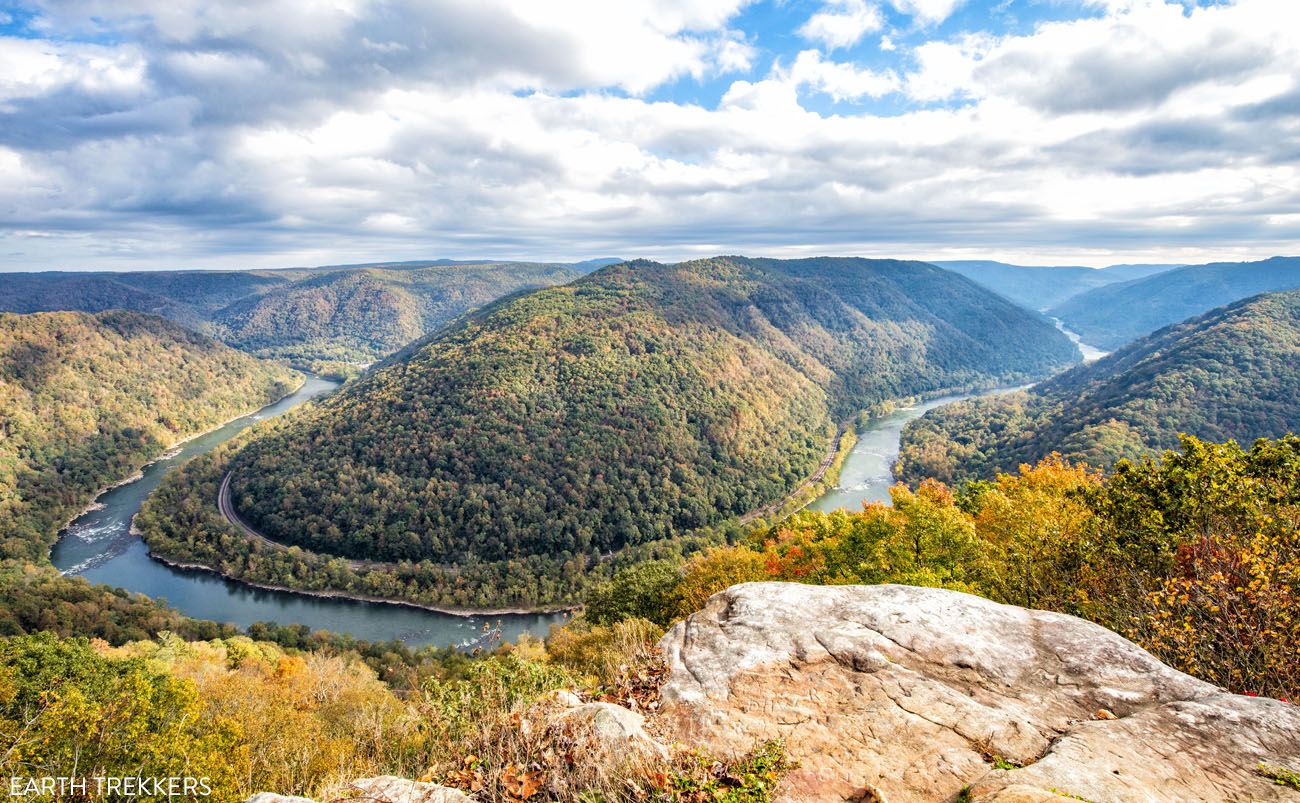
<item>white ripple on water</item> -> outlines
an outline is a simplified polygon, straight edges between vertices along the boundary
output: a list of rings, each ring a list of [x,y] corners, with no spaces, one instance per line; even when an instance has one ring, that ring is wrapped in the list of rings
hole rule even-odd
[[[72,576],[77,575],[96,567],[104,563],[115,555],[108,553],[100,553],[63,570],[59,573],[64,576]]]
[[[87,544],[92,544],[113,537],[121,531],[121,521],[110,519],[94,525],[79,525],[69,530],[68,534]]]

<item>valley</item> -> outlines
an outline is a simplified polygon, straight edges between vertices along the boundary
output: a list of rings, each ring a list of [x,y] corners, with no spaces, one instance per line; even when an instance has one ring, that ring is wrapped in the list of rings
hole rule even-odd
[[[139,524],[152,550],[172,560],[201,563],[254,583],[409,600],[423,605],[488,608],[571,604],[594,581],[623,563],[688,552],[725,537],[747,512],[784,497],[821,463],[838,421],[892,398],[984,387],[1044,376],[1078,358],[1074,346],[1049,324],[970,283],[922,263],[860,260],[760,260],[721,258],[667,266],[643,262],[605,268],[569,285],[500,302],[413,347],[321,404],[272,426],[237,449],[217,451],[172,476],[144,508]],[[230,501],[242,520],[278,544],[300,547],[295,554],[253,543],[214,509],[213,501],[228,473]],[[395,562],[397,571],[354,571],[348,560]]]
[[[724,614],[768,628],[776,598],[852,600],[899,588],[953,610],[957,602],[1051,611],[1147,656],[1098,624],[1134,640],[1162,662],[1234,692],[1285,697],[1299,688],[1285,645],[1297,635],[1290,617],[1300,443],[1293,436],[1300,291],[1267,294],[1223,306],[1104,354],[1067,325],[1021,308],[978,284],[921,263],[860,260],[759,260],[731,257],[672,265],[643,262],[604,268],[568,284],[508,296],[414,341],[346,384],[242,353],[153,316],[119,312],[12,315],[6,379],[32,412],[4,423],[29,444],[46,417],[70,431],[117,380],[108,353],[158,369],[146,392],[107,404],[128,422],[166,427],[186,404],[207,404],[208,426],[159,433],[100,469],[115,484],[63,528],[47,559],[0,561],[0,671],[70,661],[109,675],[148,665],[152,684],[197,683],[191,706],[216,722],[251,727],[245,742],[272,751],[289,743],[257,724],[261,705],[345,736],[310,748],[379,771],[510,790],[516,761],[556,750],[557,721],[631,709],[657,732],[686,727],[695,714],[672,697],[702,673],[681,673],[671,657],[699,645],[663,632],[685,618],[706,631],[722,599],[750,600]],[[751,741],[771,734],[768,717],[742,717],[746,748],[731,753],[725,733],[707,735],[707,745],[744,789],[777,777],[790,789],[811,782],[787,757],[812,768],[839,738],[835,705],[818,720],[823,747]],[[249,767],[258,782],[329,797],[339,771],[322,767],[297,777]],[[997,788],[1007,760],[970,752],[952,788]],[[659,773],[709,788],[694,758],[648,741]],[[571,766],[536,775],[557,801],[582,773]],[[371,746],[355,730],[378,707],[389,712],[372,727],[389,747]],[[1273,701],[1223,693],[1220,707],[1266,711]],[[528,722],[542,730],[507,748],[495,740]],[[328,705],[313,701],[341,678],[354,693]],[[834,641],[833,663],[877,660]],[[1247,448],[1176,435],[1184,430],[1212,439],[1266,437]],[[1195,739],[1233,740],[1206,722],[1195,723]],[[1271,749],[1234,753],[1237,763],[1287,755]],[[68,497],[80,509],[98,486],[83,485]],[[97,325],[125,345],[83,339]],[[46,396],[71,402],[54,417],[43,411]],[[875,762],[872,748],[846,752],[847,762]],[[202,758],[215,774],[242,758]],[[1192,739],[1153,727],[1141,739]],[[986,639],[987,625],[970,626],[962,639]],[[1221,615],[1224,604],[1249,613],[1247,621]],[[916,637],[940,637],[933,624],[919,623]],[[468,704],[459,726],[440,719]],[[879,788],[921,794],[888,778]],[[1195,494],[1212,477],[1220,496]],[[728,658],[704,659],[732,673]]]
[[[868,417],[858,428],[856,442],[844,462],[832,486],[808,504],[805,509],[828,513],[837,510],[858,511],[866,503],[889,503],[889,491],[897,481],[893,468],[899,455],[901,437],[906,426],[929,411],[942,406],[967,399],[973,395],[994,396],[1013,391],[1018,388],[997,388],[977,394],[950,395],[898,407],[882,415]]]
[[[1243,444],[1295,432],[1300,415],[1300,290],[1260,295],[1228,305],[1141,338],[1103,358],[1075,368],[1023,392],[945,406],[910,424],[903,436],[899,475],[913,483],[929,476],[947,482],[991,478],[998,472],[1014,471],[1020,463],[1035,463],[1052,453],[1107,469],[1122,459],[1137,460],[1176,447],[1183,433],[1218,442],[1231,439]]]
[[[1076,294],[1046,310],[1047,315],[1057,318],[1086,341],[1102,349],[1113,350],[1142,336],[1221,306],[1261,293],[1300,288],[1300,257],[1276,257],[1255,262],[1188,265],[1123,282],[1109,284]]]
[[[126,479],[174,444],[196,436],[234,416],[282,398],[303,380],[300,374],[281,365],[261,361],[161,318],[132,312],[109,311],[92,314],[68,312],[19,315],[0,313],[0,484],[0,557],[43,561],[56,532],[101,489]]]
[[[0,6],[0,787],[22,803],[1300,803],[1300,38],[1297,0],[564,0],[278,0],[274,2],[5,0]]]
[[[258,423],[275,417],[337,389],[336,383],[309,376],[305,384],[288,397],[194,439],[145,467],[139,478],[113,488],[97,498],[94,507],[65,527],[49,558],[62,573],[162,599],[187,616],[247,627],[258,622],[305,626],[371,641],[400,640],[416,646],[430,644],[438,646],[474,644],[483,634],[485,626],[498,629],[501,636],[514,642],[522,632],[541,634],[560,617],[552,615],[459,616],[408,607],[255,588],[220,577],[206,571],[169,565],[150,556],[147,547],[131,529],[131,521],[147,497],[173,468],[218,446]]]

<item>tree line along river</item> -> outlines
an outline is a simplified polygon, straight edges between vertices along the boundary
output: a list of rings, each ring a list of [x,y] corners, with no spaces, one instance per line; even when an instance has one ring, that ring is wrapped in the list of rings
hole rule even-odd
[[[140,478],[109,490],[98,499],[95,508],[76,518],[65,530],[51,552],[51,560],[59,571],[165,600],[186,615],[245,627],[258,621],[305,625],[314,630],[327,630],[371,641],[398,639],[414,645],[471,645],[481,638],[485,628],[499,628],[502,638],[512,641],[525,631],[544,636],[550,625],[562,617],[557,614],[494,616],[456,616],[406,606],[319,597],[254,588],[204,571],[173,568],[150,558],[143,540],[130,532],[131,519],[170,469],[225,442],[256,422],[272,418],[337,388],[339,383],[311,376],[295,394],[188,442],[145,468]]]
[[[486,629],[497,629],[506,641],[526,632],[542,636],[563,614],[533,614],[493,616],[459,616],[399,605],[312,596],[254,588],[204,571],[175,568],[151,559],[143,541],[131,532],[131,519],[168,471],[188,459],[211,450],[253,424],[278,415],[337,388],[339,383],[311,376],[297,392],[258,411],[187,442],[144,469],[141,477],[103,493],[94,507],[73,521],[62,533],[50,556],[59,571],[165,600],[186,615],[245,627],[256,622],[305,625],[314,630],[327,630],[371,641],[398,639],[414,645],[472,645]],[[936,407],[974,394],[942,397],[871,419],[858,434],[858,441],[844,463],[836,485],[808,506],[816,511],[859,510],[864,502],[888,502],[901,434],[907,423]],[[1088,359],[1101,353],[1084,347]]]

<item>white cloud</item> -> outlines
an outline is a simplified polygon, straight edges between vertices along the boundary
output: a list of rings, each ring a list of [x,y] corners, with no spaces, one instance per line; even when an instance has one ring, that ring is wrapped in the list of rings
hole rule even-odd
[[[799,29],[799,34],[809,40],[819,42],[831,49],[847,47],[859,42],[865,34],[880,29],[884,22],[878,6],[863,0],[825,0],[822,9],[812,15]]]
[[[1105,110],[1112,111],[1160,105],[1184,90],[1220,81],[1234,84],[1261,70],[1285,73],[1292,68],[1300,49],[1290,31],[1300,29],[1300,4],[1271,0],[1240,0],[1232,5],[1198,8],[1188,14],[1181,3],[1156,0],[1108,0],[1108,14],[1098,18],[1041,24],[1028,35],[997,37],[974,33],[949,42],[934,40],[915,49],[919,69],[909,77],[909,91],[915,99],[928,101],[963,96],[971,98],[1004,97],[1060,113]]]
[[[543,88],[617,87],[639,94],[683,75],[748,68],[746,45],[726,24],[751,0],[557,0],[541,3],[530,0],[341,0],[305,3],[293,0],[63,0],[45,0],[41,25],[55,35],[127,31],[161,51],[203,51],[213,43],[238,47],[240,56],[277,65],[291,76],[339,81],[343,86],[400,80],[474,83],[484,81]]]
[[[906,78],[908,94],[915,100],[925,102],[946,100],[955,96],[975,94],[977,88],[974,79],[975,69],[993,48],[987,36],[979,34],[968,34],[955,41],[929,41],[913,49],[913,55],[918,67]]]
[[[880,72],[859,68],[852,64],[824,60],[817,50],[807,50],[800,53],[783,77],[799,86],[807,86],[821,92],[831,95],[834,100],[856,100],[866,97],[877,98],[898,90],[902,84],[898,75],[891,71]]]
[[[1300,47],[1286,37],[1300,10],[1276,0],[1248,0],[1186,13],[1181,5],[1148,2],[1114,7],[1099,17],[1049,23],[1020,36],[970,35],[927,43],[876,70],[811,49],[787,56],[764,76],[733,80],[716,107],[647,99],[645,93],[675,76],[749,70],[764,42],[737,28],[741,1],[557,5],[554,16],[497,1],[438,0],[390,20],[393,5],[334,4],[306,22],[313,36],[276,32],[255,4],[223,4],[201,19],[139,17],[142,0],[122,0],[125,33],[112,45],[0,40],[0,253],[23,252],[0,267],[129,264],[298,264],[437,255],[549,258],[592,253],[678,257],[707,252],[904,254],[979,249],[998,254],[1080,254],[1075,261],[1106,261],[1103,246],[1149,260],[1158,250],[1175,260],[1300,250],[1300,234],[1286,224],[1300,213]],[[896,112],[820,115],[804,108],[809,90],[846,101],[900,94]]]
[[[0,36],[0,101],[37,95],[73,87],[89,92],[121,95],[137,93],[143,89],[147,62],[133,47],[114,48],[78,43],[61,43]]]
[[[947,19],[966,0],[890,0],[892,6],[900,12],[914,16],[917,21],[923,25],[931,25],[940,23]]]

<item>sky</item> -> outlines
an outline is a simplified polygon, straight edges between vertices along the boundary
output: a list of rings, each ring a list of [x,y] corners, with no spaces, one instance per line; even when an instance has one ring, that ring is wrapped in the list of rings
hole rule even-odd
[[[0,0],[0,270],[234,268],[433,258],[574,260],[604,256],[674,260],[725,253],[770,256],[851,255],[936,259],[989,258],[1029,264],[1186,263],[1300,254],[1300,5],[1296,0],[375,0],[36,0]]]

